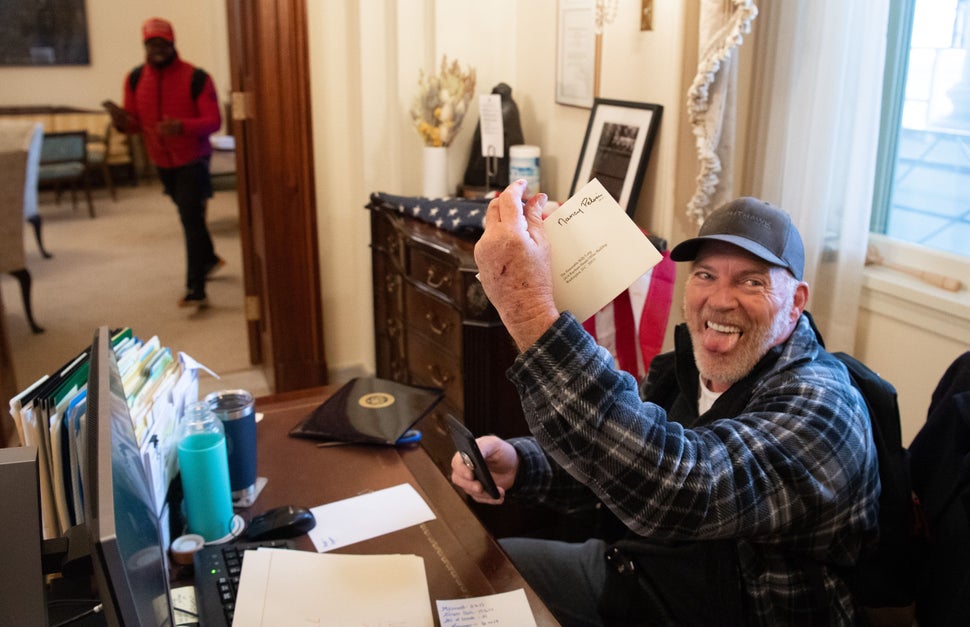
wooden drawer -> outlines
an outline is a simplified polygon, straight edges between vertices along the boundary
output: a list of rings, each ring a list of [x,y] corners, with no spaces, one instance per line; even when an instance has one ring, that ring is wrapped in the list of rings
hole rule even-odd
[[[446,400],[456,407],[464,407],[464,389],[462,373],[460,363],[455,356],[442,351],[439,346],[416,333],[408,333],[406,339],[409,370],[411,374],[411,382],[416,385],[421,385],[442,388],[445,392]]]
[[[438,346],[460,360],[461,356],[461,339],[462,321],[460,312],[442,301],[427,293],[420,287],[409,284],[405,288],[406,298],[406,306],[410,328],[409,332],[415,332],[419,333]]]
[[[457,304],[461,302],[461,290],[463,289],[460,274],[454,266],[418,248],[412,248],[410,252],[410,259],[409,276],[413,281],[439,293],[450,302]]]

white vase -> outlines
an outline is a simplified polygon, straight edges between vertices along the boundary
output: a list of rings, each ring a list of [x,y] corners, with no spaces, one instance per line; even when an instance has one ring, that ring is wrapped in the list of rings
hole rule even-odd
[[[433,198],[449,196],[448,177],[448,151],[446,147],[425,146],[423,156],[423,196]]]

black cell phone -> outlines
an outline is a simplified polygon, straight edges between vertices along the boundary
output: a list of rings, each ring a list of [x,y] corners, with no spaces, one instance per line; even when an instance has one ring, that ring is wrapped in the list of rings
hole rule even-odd
[[[472,433],[458,419],[447,413],[446,417],[451,435],[457,450],[465,465],[472,470],[476,478],[483,486],[486,493],[494,499],[500,498],[500,493],[488,468]]]

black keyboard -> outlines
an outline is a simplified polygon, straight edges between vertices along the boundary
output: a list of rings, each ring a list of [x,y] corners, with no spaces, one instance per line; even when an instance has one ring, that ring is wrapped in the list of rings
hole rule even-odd
[[[200,627],[229,627],[232,623],[238,586],[242,568],[243,556],[244,551],[264,547],[294,549],[296,544],[291,540],[265,540],[259,541],[206,546],[194,554],[194,583]]]

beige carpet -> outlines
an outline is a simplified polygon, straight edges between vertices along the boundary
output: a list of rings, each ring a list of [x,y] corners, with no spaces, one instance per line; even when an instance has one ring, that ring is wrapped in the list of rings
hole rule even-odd
[[[82,198],[75,212],[68,193],[56,205],[52,192],[41,192],[40,203],[45,248],[54,255],[52,259],[42,258],[29,225],[25,225],[24,240],[27,267],[33,279],[32,297],[35,320],[46,332],[33,335],[25,318],[18,282],[7,274],[0,279],[8,335],[18,390],[60,367],[90,343],[97,326],[128,327],[145,340],[157,335],[163,346],[187,353],[219,375],[222,380],[203,374],[200,380],[200,395],[215,389],[243,387],[258,396],[270,392],[260,369],[250,367],[243,309],[243,292],[236,192],[232,189],[217,192],[209,206],[209,226],[217,252],[228,264],[207,285],[210,307],[201,310],[177,308],[176,302],[184,293],[185,252],[177,210],[156,181],[118,188],[118,202],[113,202],[105,190],[94,190],[96,218],[89,218]]]

